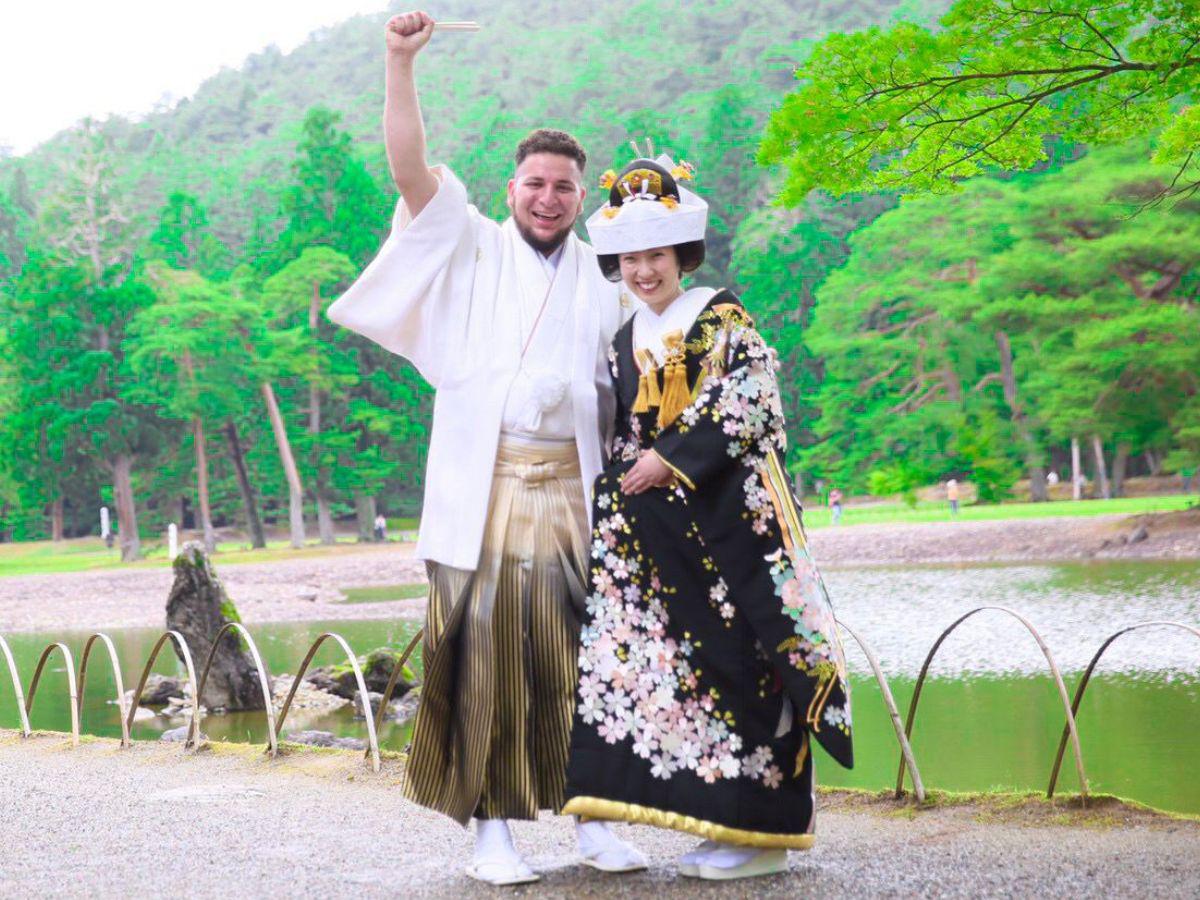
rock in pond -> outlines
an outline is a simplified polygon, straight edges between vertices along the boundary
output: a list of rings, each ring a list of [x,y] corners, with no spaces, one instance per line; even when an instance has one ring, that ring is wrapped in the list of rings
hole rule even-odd
[[[181,633],[188,645],[200,677],[217,634],[227,623],[240,621],[236,609],[230,601],[200,542],[187,542],[173,563],[174,581],[167,602],[167,628]],[[264,701],[253,659],[234,629],[223,635],[218,643],[201,701],[204,706],[234,711],[264,709]]]

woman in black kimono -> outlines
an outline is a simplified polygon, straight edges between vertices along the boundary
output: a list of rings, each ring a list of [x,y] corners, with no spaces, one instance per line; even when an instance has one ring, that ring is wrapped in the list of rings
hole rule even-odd
[[[774,355],[735,296],[727,290],[681,289],[681,276],[702,263],[707,205],[677,184],[691,172],[664,157],[637,160],[611,181],[610,201],[587,221],[590,236],[609,279],[620,280],[645,303],[617,334],[609,353],[618,401],[611,465],[595,482],[589,594],[581,639],[578,703],[573,729],[565,812],[588,818],[625,821],[683,830],[708,840],[678,861],[682,873],[716,880],[785,871],[787,849],[806,849],[813,843],[813,737],[844,767],[852,764],[850,711],[844,659],[827,593],[808,551],[799,511],[783,467],[786,444]]]

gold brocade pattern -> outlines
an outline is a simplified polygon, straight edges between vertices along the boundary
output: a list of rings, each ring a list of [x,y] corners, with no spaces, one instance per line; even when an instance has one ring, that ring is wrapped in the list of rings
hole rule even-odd
[[[815,839],[813,834],[781,834],[751,831],[724,826],[694,817],[635,804],[577,795],[568,801],[562,814],[580,816],[584,818],[642,824],[686,832],[706,839],[752,847],[806,850],[813,846]]]
[[[498,452],[487,526],[478,568],[471,572],[429,562],[430,592],[426,626],[425,677],[408,763],[405,796],[465,824],[471,817],[533,819],[540,809],[559,809],[564,799],[566,762],[576,686],[579,621],[587,525],[575,443],[514,442],[504,438]]]

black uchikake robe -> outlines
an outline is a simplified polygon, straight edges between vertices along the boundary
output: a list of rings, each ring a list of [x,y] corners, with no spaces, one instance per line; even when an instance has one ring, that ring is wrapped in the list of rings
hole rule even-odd
[[[827,593],[806,547],[799,510],[782,465],[786,442],[773,354],[732,292],[721,291],[708,303],[665,365],[642,374],[633,352],[631,320],[616,334],[610,353],[618,404],[612,463],[595,483],[588,606],[582,631],[578,701],[572,732],[565,813],[672,828],[731,843],[768,847],[808,848],[812,842],[814,804],[811,735],[843,766],[852,766],[850,711],[844,659]],[[677,485],[628,496],[620,492],[620,479],[644,450],[656,452],[676,475]],[[690,404],[660,428],[658,402],[665,396],[671,362],[684,363]]]

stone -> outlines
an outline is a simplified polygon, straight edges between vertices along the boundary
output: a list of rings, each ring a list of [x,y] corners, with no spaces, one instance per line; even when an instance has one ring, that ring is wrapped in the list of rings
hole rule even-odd
[[[307,681],[300,685],[292,699],[291,710],[317,710],[326,711],[340,708],[351,702],[345,698],[318,688]],[[287,674],[276,676],[274,687],[274,699],[279,709],[291,690],[294,683],[294,677]]]
[[[152,672],[147,681],[140,702],[143,706],[165,706],[171,697],[183,695],[185,691],[185,680],[159,674]]]
[[[391,702],[386,715],[387,720],[398,723],[404,723],[413,718],[416,714],[419,703],[419,690],[413,689],[400,700]]]
[[[394,667],[401,654],[399,650],[384,647],[373,650],[358,660],[368,692],[381,695],[386,688]],[[358,689],[353,670],[348,663],[314,670],[304,679],[316,687],[350,700],[356,699]],[[391,699],[399,699],[411,690],[413,684],[402,675],[397,680]]]
[[[157,718],[157,712],[139,705],[134,711],[133,718],[134,723],[147,721],[148,720]]]
[[[167,628],[181,633],[189,647],[200,676],[217,633],[226,623],[239,621],[235,607],[229,599],[200,542],[189,542],[184,544],[173,564],[174,580],[167,602]],[[264,703],[255,666],[240,637],[233,630],[223,635],[217,647],[201,701],[204,706],[235,711],[264,709]]]
[[[372,691],[368,691],[368,698],[372,716],[375,715],[383,699],[382,694]],[[356,691],[353,698],[354,714],[354,718],[359,719],[365,718],[360,693]]]
[[[189,695],[189,698],[174,697],[170,698],[167,704],[160,710],[159,715],[167,718],[188,717],[192,715],[193,702]],[[210,711],[205,707],[201,705],[201,716],[206,715]]]
[[[354,738],[335,737],[332,733],[318,730],[306,730],[288,733],[284,739],[289,742],[318,747],[328,747],[356,750],[365,750],[367,746],[366,741]]]
[[[338,690],[339,686],[337,681],[330,675],[327,668],[318,668],[308,673],[305,678],[305,683],[310,685],[317,690],[338,696],[347,701],[350,698],[342,697]]]
[[[1139,525],[1127,538],[1127,543],[1132,544],[1139,543],[1148,539],[1149,533],[1145,525]]]
[[[186,725],[175,728],[166,730],[160,736],[160,741],[181,743],[186,741],[189,727],[190,726]],[[207,736],[201,732],[198,735],[198,741],[202,742],[207,740]]]

